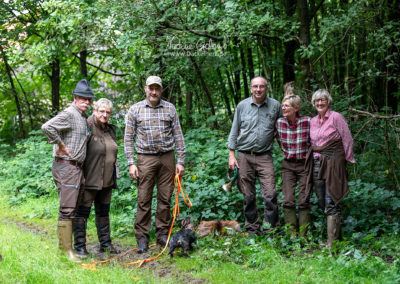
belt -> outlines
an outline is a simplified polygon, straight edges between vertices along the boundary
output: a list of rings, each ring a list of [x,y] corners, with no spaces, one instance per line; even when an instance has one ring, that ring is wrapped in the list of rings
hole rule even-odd
[[[271,155],[271,151],[270,150],[262,152],[247,151],[243,151],[239,150],[238,152],[239,152],[250,155],[255,156]]]
[[[289,162],[304,162],[305,160],[305,158],[285,158],[284,160],[288,161]]]
[[[76,166],[80,168],[82,168],[83,163],[81,162],[79,162],[71,160],[67,160],[59,158],[56,157],[55,160],[55,162],[62,163],[66,163]]]
[[[168,153],[173,152],[173,150],[169,150],[171,151],[162,152],[152,153],[137,153],[140,155],[150,155],[157,156],[161,156]]]

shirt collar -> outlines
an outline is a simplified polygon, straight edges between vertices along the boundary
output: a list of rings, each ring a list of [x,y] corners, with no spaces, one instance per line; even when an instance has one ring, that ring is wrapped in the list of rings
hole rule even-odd
[[[300,113],[298,111],[296,114],[296,118],[294,122],[290,122],[285,116],[284,118],[287,122],[289,126],[297,126],[298,121],[300,117]]]
[[[71,105],[73,109],[83,116],[83,117],[87,118],[87,117],[86,113],[85,113],[78,108],[75,104],[74,101]]]
[[[259,105],[260,107],[266,105],[267,105],[268,101],[268,97],[266,96],[264,101]],[[251,96],[250,99],[251,104],[258,105],[254,102],[253,97],[253,96]]]
[[[324,117],[324,120],[328,119],[331,113],[331,111],[328,107],[328,109],[324,115],[323,119]]]
[[[160,99],[160,103],[156,106],[152,106],[147,100],[146,98],[144,101],[146,107],[155,108],[164,107],[165,103],[164,104],[164,100]]]

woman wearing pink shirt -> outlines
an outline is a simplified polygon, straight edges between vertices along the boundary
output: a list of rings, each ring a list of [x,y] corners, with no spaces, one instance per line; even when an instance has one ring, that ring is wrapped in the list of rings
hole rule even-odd
[[[324,209],[324,213],[327,217],[328,246],[332,246],[334,240],[338,239],[340,235],[341,219],[341,212],[339,206],[340,201],[344,199],[349,192],[347,170],[347,161],[353,163],[355,162],[353,155],[353,140],[347,123],[345,119],[340,113],[330,110],[330,106],[332,102],[332,98],[329,92],[324,89],[319,89],[313,94],[311,102],[318,111],[318,115],[312,118],[310,122],[310,127],[311,147],[307,155],[306,162],[306,166],[309,170],[308,187],[312,178],[315,189],[319,202],[320,207]]]

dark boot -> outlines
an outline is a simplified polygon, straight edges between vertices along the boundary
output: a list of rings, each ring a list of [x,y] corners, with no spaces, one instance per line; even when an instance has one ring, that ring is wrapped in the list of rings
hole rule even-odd
[[[76,217],[73,222],[74,242],[74,249],[76,253],[83,256],[87,256],[88,254],[86,247],[86,219],[81,217]]]
[[[311,221],[311,210],[309,209],[300,209],[299,212],[299,226],[300,236],[304,238],[306,237],[308,230],[309,225],[310,227]]]
[[[79,257],[73,250],[72,247],[72,220],[61,220],[59,221],[58,222],[57,233],[59,241],[59,246],[60,250],[64,251],[70,260],[74,261],[75,262],[80,262]]]
[[[99,251],[102,252],[107,252],[107,251],[112,254],[117,254],[121,252],[115,248],[112,244],[111,242],[110,231],[110,226],[109,217],[97,217],[96,215],[96,225],[98,237],[98,239],[100,243],[100,247]]]
[[[294,208],[283,208],[284,216],[284,220],[286,225],[289,225],[288,229],[288,233],[292,236],[290,237],[295,237],[297,229],[297,224],[296,209]]]
[[[339,239],[341,231],[341,217],[340,215],[338,216],[327,216],[327,226],[328,240],[327,245],[328,247],[332,247],[334,241]]]
[[[148,249],[148,244],[146,240],[144,239],[141,239],[137,240],[138,247],[137,252],[139,254],[146,252]]]

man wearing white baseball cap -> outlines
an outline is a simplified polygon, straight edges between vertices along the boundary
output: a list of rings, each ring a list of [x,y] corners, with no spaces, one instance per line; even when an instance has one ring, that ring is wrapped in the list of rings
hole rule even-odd
[[[157,245],[165,246],[167,239],[171,216],[170,211],[171,199],[174,187],[174,177],[175,173],[182,176],[184,171],[185,148],[183,136],[178,116],[175,107],[170,103],[161,99],[163,89],[162,80],[159,76],[149,76],[146,81],[145,91],[146,98],[132,106],[127,113],[124,142],[125,153],[129,167],[129,175],[138,182],[137,214],[135,224],[135,235],[138,246],[137,253],[142,253],[148,250],[149,234],[151,223],[151,208],[154,185],[157,184],[157,206],[155,218]],[[177,160],[175,165],[175,156],[174,149],[176,149]],[[137,156],[135,165],[134,153],[136,152]]]

